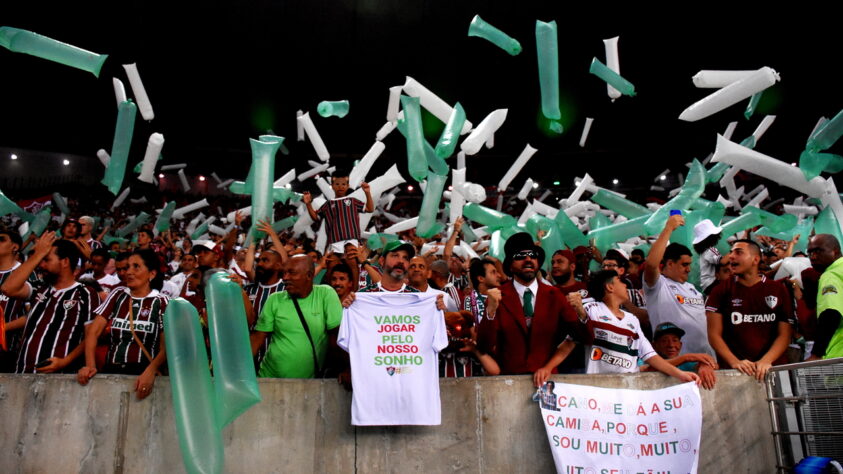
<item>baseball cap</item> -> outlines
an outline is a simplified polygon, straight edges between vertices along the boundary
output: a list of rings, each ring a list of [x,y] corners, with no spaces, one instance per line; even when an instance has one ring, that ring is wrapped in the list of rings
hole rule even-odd
[[[685,331],[680,328],[674,324],[669,322],[664,323],[660,324],[655,328],[653,340],[657,339],[663,335],[672,333],[676,335],[680,338],[685,335]]]

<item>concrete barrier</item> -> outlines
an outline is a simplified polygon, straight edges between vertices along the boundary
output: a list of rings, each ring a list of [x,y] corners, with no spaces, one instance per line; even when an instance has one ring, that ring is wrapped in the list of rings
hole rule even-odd
[[[529,376],[441,379],[443,425],[435,427],[354,427],[349,424],[351,395],[331,380],[294,380],[266,379],[259,381],[263,400],[224,430],[226,473],[296,472],[365,473],[395,472],[554,473],[550,450],[537,407],[529,400],[533,390]],[[99,375],[86,387],[79,386],[72,376],[12,375],[0,374],[0,394],[2,471],[9,473],[108,473],[184,473],[173,417],[169,379],[161,376],[151,397],[139,402],[130,391],[133,377]],[[762,384],[733,371],[718,372],[717,389],[702,392],[704,414],[700,463],[700,473],[774,473],[775,461],[769,416]],[[658,373],[621,376],[555,375],[556,381],[609,388],[654,389],[672,385],[675,381]]]

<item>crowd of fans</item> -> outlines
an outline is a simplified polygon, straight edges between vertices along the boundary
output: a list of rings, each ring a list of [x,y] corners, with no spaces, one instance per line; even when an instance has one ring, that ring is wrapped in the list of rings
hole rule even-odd
[[[717,370],[732,368],[762,381],[771,365],[841,355],[839,298],[840,245],[832,235],[813,235],[808,250],[811,265],[776,281],[778,266],[793,253],[794,243],[754,235],[720,236],[720,229],[708,220],[694,226],[694,250],[670,241],[671,234],[686,223],[681,215],[672,215],[647,249],[598,251],[594,246],[557,250],[549,256],[534,235],[519,232],[506,240],[504,261],[488,256],[486,237],[471,243],[472,254],[460,245],[462,218],[443,233],[426,240],[411,230],[392,238],[361,240],[358,213],[375,209],[365,182],[366,203],[348,196],[348,178],[335,173],[331,185],[337,197],[316,210],[308,193],[301,201],[314,222],[324,220],[329,242],[319,250],[314,239],[287,229],[277,233],[269,222],[256,222],[255,229],[266,237],[246,242],[251,220],[237,211],[225,232],[192,241],[185,229],[188,219],[174,220],[165,232],[145,225],[123,239],[111,235],[141,208],[149,212],[150,204],[138,203],[105,212],[71,198],[72,216],[55,215],[49,230],[23,240],[12,217],[7,216],[0,234],[0,307],[3,323],[0,371],[22,373],[74,373],[83,385],[98,373],[134,374],[137,397],[146,397],[153,388],[157,374],[167,373],[164,316],[169,298],[184,298],[193,304],[206,328],[205,283],[214,272],[225,271],[242,286],[257,373],[262,377],[336,377],[347,385],[351,377],[347,355],[335,345],[343,307],[353,304],[355,292],[436,292],[447,324],[450,345],[440,353],[439,367],[442,378],[505,374],[533,374],[537,387],[555,373],[624,373],[654,370],[713,389]],[[208,207],[221,217],[249,203],[235,198],[220,198]],[[723,256],[717,250],[717,242],[728,237],[731,251]],[[291,205],[278,208],[276,219],[296,213]],[[699,268],[699,288],[688,280],[693,268]]]

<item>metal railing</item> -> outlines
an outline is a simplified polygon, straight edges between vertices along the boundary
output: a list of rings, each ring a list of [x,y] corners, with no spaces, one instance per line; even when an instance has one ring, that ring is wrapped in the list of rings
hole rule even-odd
[[[807,456],[829,457],[843,463],[843,358],[838,358],[783,365],[771,368],[766,377],[766,387],[772,425],[778,472],[790,472],[795,464]]]

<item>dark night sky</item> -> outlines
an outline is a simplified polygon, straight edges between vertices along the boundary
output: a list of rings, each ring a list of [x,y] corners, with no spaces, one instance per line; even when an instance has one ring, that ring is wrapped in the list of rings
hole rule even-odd
[[[410,75],[450,103],[461,102],[474,125],[496,108],[510,108],[507,120],[495,137],[496,146],[468,159],[469,179],[494,184],[527,142],[540,150],[513,185],[519,185],[529,175],[545,184],[559,178],[566,185],[587,170],[602,184],[618,176],[622,187],[646,183],[665,168],[684,171],[684,163],[712,152],[716,135],[732,120],[740,121],[734,139],[738,141],[749,135],[767,112],[779,117],[756,149],[786,161],[795,161],[819,116],[833,117],[842,107],[839,24],[820,10],[800,12],[773,11],[768,3],[757,8],[684,4],[665,10],[592,2],[589,7],[571,8],[571,2],[324,0],[285,2],[263,0],[243,2],[207,2],[194,6],[134,1],[52,6],[39,2],[27,7],[0,6],[0,24],[27,29],[109,56],[100,77],[0,48],[0,145],[92,156],[100,148],[110,149],[116,114],[111,78],[116,75],[129,87],[120,64],[136,61],[157,115],[152,123],[137,121],[130,163],[140,161],[150,132],[165,134],[164,163],[188,162],[191,174],[217,172],[224,177],[244,178],[250,162],[248,140],[270,129],[287,138],[291,156],[278,155],[277,175],[295,165],[301,172],[315,156],[309,143],[295,143],[295,110],[309,110],[335,162],[347,162],[367,151],[384,122],[389,88]],[[779,71],[783,81],[766,92],[753,119],[743,119],[744,102],[694,124],[676,119],[684,108],[713,91],[694,88],[690,77],[701,69],[753,69],[767,65]],[[550,138],[538,128],[540,104],[534,30],[536,19],[558,21],[564,135]],[[610,103],[603,82],[587,72],[592,56],[604,60],[603,38],[619,35],[621,74],[634,84],[639,95]],[[514,58],[484,40],[465,35],[472,16],[476,13],[522,42],[523,52]],[[385,140],[386,150],[375,173],[394,161],[406,171],[404,139],[396,131]],[[344,119],[318,117],[314,111],[319,100],[351,101],[351,112]],[[586,116],[596,118],[586,148],[577,145]],[[431,119],[428,138],[434,145],[441,126]]]

